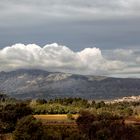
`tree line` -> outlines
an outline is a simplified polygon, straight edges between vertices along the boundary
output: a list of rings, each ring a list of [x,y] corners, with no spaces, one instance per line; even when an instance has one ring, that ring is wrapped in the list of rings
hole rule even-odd
[[[13,133],[13,140],[47,140],[52,139],[57,140],[73,140],[71,139],[78,140],[135,140],[140,140],[140,126],[129,125],[125,124],[125,118],[133,115],[137,115],[138,113],[136,109],[140,104],[139,102],[135,103],[125,102],[123,103],[107,104],[103,101],[96,102],[94,101],[89,101],[85,99],[79,98],[67,98],[59,99],[61,98],[47,100],[43,99],[29,100],[20,100],[14,99],[0,93],[0,134]],[[76,130],[74,127],[66,127],[66,128],[62,126],[58,127],[44,126],[40,121],[33,117],[34,114],[68,114],[68,118],[72,118],[72,114],[77,114],[78,112],[79,116],[76,120],[77,128]],[[0,137],[1,139],[1,134]]]

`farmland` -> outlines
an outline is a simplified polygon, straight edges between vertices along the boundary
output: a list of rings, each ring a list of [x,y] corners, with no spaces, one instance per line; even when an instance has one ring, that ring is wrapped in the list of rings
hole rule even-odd
[[[68,118],[67,114],[54,114],[56,115],[52,114],[54,115],[48,114],[50,115],[34,115],[34,117],[43,121],[70,121]],[[77,115],[75,114],[71,116],[75,119],[79,118],[78,117],[78,113]]]
[[[90,102],[84,99],[78,98],[70,98],[47,100],[43,99],[29,100],[18,100],[1,95],[0,106],[0,140],[13,140],[19,140],[23,137],[28,137],[28,139],[32,140],[32,138],[36,137],[36,139],[45,140],[84,140],[95,139],[93,140],[111,139],[115,140],[120,136],[124,139],[131,140],[140,140],[140,126],[139,128],[140,122],[140,102],[128,102],[106,103],[103,101],[96,101],[92,100]],[[131,133],[125,133],[129,131]],[[130,139],[131,137],[134,139]]]

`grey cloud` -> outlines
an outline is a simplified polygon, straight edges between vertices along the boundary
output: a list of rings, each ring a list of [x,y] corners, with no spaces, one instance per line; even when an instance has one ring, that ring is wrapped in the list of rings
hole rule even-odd
[[[115,60],[117,59],[118,61],[118,59],[122,61],[128,61],[126,62],[130,61],[128,62],[133,61],[131,62],[135,61],[137,56],[136,56],[134,51],[130,49],[125,50],[127,49],[116,49],[112,51],[111,50],[110,55],[106,56],[110,59]]]
[[[140,12],[139,10],[140,8],[140,1],[138,0],[116,0],[118,1],[110,0],[86,0],[88,1],[82,0],[39,0],[41,1],[35,0],[22,0],[18,1],[14,0],[6,0],[0,2],[0,6],[2,7],[0,15],[0,19],[4,20],[9,21],[10,16],[15,20],[20,17],[24,16],[25,20],[27,18],[26,23],[28,19],[29,22],[30,20],[30,16],[31,16],[33,21],[34,20],[39,23],[41,19],[49,19],[60,18],[64,20],[68,20],[68,19],[72,20],[83,19],[96,19],[109,18],[109,17],[113,18],[117,18],[117,16],[139,16]]]
[[[76,51],[80,51],[86,47],[91,47],[95,46],[102,49],[110,49],[119,48],[124,49],[129,48],[131,51],[135,48],[139,48],[140,44],[140,38],[139,40],[140,32],[140,0],[85,0],[24,0],[5,0],[0,2],[0,48],[20,42],[25,44],[34,43],[44,46],[47,43],[57,42],[60,44],[64,44],[72,50]],[[139,59],[135,53],[131,54],[131,56],[127,57],[121,55],[116,53],[112,58],[110,55],[105,59],[113,60],[117,60],[125,62],[128,60],[132,63],[134,62],[139,63]],[[120,57],[120,59],[117,58]]]
[[[9,27],[3,28],[0,27],[1,32],[0,33],[0,47],[2,47],[16,43],[20,42],[25,44],[34,43],[38,44],[42,46],[46,44],[46,42],[48,43],[57,42],[60,44],[64,44],[70,47],[74,50],[80,50],[86,47],[92,47],[94,44],[95,46],[103,49],[120,48],[124,48],[129,47],[132,49],[135,47],[139,47],[140,41],[139,37],[140,33],[140,29],[139,27],[140,23],[140,19],[127,19],[111,20],[113,19],[108,20],[86,21],[82,21],[80,20],[76,22],[72,21],[65,21],[48,23],[45,22],[41,24],[35,25],[36,23],[25,25],[21,27],[17,26],[15,27],[11,27],[12,25],[7,26]]]
[[[113,60],[117,60],[124,61],[126,63],[131,63],[132,62],[133,63],[138,61],[140,54],[140,49],[114,49],[116,50],[111,50],[109,53],[109,55],[106,54],[106,58]]]
[[[139,76],[140,70],[140,49],[116,49],[114,50],[108,50],[108,51],[106,50],[103,54],[104,57],[110,60],[113,60],[120,61],[125,64],[126,64],[126,67],[124,69],[116,71],[116,75],[115,73],[116,77],[117,75],[121,77],[127,76],[125,77],[128,77],[130,76],[137,77],[137,79],[140,75]]]

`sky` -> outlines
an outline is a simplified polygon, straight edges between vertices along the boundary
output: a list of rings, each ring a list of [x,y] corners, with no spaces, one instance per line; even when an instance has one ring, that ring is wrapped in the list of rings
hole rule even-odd
[[[38,0],[5,0],[0,2],[0,71],[5,71],[14,70],[18,68],[39,68],[51,71],[60,71],[81,74],[104,75],[116,77],[135,77],[140,78],[140,0],[85,0]]]

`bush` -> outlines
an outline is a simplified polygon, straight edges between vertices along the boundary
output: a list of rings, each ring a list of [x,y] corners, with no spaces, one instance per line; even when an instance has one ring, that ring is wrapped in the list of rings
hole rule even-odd
[[[73,115],[69,113],[68,115],[67,113],[67,118],[70,120],[74,120],[74,119]]]
[[[15,128],[15,127],[17,120],[18,120],[23,117],[31,114],[32,112],[31,108],[24,104],[20,103],[18,104],[10,104],[2,107],[2,109],[0,111],[0,133],[11,133]]]
[[[13,134],[13,139],[16,140],[43,140],[44,138],[44,133],[42,123],[34,118],[33,116],[26,116],[19,120],[16,126],[16,128]]]

